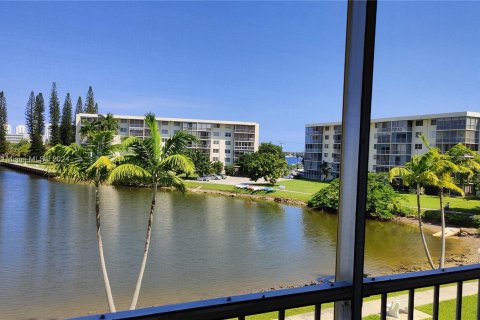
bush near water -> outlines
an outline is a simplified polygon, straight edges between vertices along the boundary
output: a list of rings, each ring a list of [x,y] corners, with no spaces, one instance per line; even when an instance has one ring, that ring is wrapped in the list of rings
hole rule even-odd
[[[393,189],[388,180],[387,175],[381,174],[369,173],[367,186],[368,190],[367,195],[367,203],[366,208],[368,217],[383,220],[388,220],[393,218],[398,206],[400,198],[399,194]],[[314,194],[307,204],[311,208],[332,212],[338,212],[339,196],[339,179],[335,179],[330,184],[330,185]]]

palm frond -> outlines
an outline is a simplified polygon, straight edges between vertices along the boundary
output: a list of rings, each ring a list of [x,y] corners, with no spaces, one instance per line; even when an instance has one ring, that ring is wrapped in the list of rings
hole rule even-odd
[[[171,155],[177,154],[184,153],[187,148],[190,144],[198,142],[198,138],[184,131],[178,131],[166,141],[163,147],[163,154],[167,157]]]
[[[176,172],[170,171],[164,171],[159,177],[158,182],[160,186],[167,187],[172,187],[181,192],[184,193],[188,190],[183,180],[174,173]]]
[[[176,170],[181,171],[187,174],[193,174],[195,169],[195,167],[191,159],[184,155],[180,154],[174,154],[167,157],[162,161],[161,166],[162,167],[172,170]]]
[[[148,113],[145,117],[145,122],[149,128],[151,137],[145,140],[151,150],[152,155],[158,161],[161,157],[161,153],[162,141],[157,122],[154,114],[152,113]]]
[[[151,179],[151,174],[143,168],[137,165],[129,163],[127,163],[118,166],[112,170],[109,176],[107,181],[114,184],[123,182],[134,179],[135,180],[140,180]]]

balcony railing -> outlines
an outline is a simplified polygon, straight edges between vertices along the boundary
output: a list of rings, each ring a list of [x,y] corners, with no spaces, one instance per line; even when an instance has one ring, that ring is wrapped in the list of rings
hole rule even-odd
[[[284,320],[286,310],[301,307],[314,306],[314,319],[321,319],[322,304],[330,302],[350,300],[353,298],[353,288],[351,283],[343,281],[317,285],[227,297],[136,310],[119,312],[111,314],[103,314],[78,318],[83,320],[106,319],[166,319],[171,320],[180,319],[215,320],[236,318],[240,320],[244,320],[246,316],[271,312],[278,312],[278,320]],[[381,319],[386,319],[387,309],[387,294],[404,290],[408,290],[408,318],[412,320],[415,307],[415,290],[420,288],[433,287],[433,319],[438,319],[440,289],[440,285],[454,283],[457,287],[456,319],[462,319],[462,297],[463,281],[480,279],[480,264],[473,265],[377,277],[370,277],[364,278],[363,283],[362,297],[368,297],[374,295],[380,295],[380,303],[378,313]],[[480,308],[477,308],[477,319],[480,319]]]

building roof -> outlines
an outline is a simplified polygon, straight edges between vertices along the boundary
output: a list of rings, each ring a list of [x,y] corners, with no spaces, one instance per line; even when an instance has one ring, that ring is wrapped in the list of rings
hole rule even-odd
[[[156,117],[157,121],[165,121],[184,122],[188,122],[211,123],[215,124],[248,125],[252,125],[256,126],[259,124],[255,122],[233,121],[217,120],[195,119],[174,118],[160,117]],[[112,115],[116,119],[125,119],[140,120],[144,120],[145,116],[120,115]],[[85,117],[97,117],[97,114],[90,114],[82,113],[78,116]]]
[[[453,117],[459,117],[464,116],[475,117],[480,118],[480,112],[463,111],[463,112],[442,113],[434,114],[415,115],[409,116],[400,116],[396,117],[384,118],[371,119],[371,123],[384,122],[389,121],[412,120],[436,119],[440,118]],[[342,122],[328,122],[324,123],[318,123],[306,124],[305,127],[320,126],[325,126],[340,125]]]

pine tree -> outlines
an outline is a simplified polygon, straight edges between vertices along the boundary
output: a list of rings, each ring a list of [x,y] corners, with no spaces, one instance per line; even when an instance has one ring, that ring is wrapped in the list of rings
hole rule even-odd
[[[88,92],[86,98],[85,107],[84,109],[85,113],[91,114],[95,114],[95,102],[93,90],[91,86],[89,86]]]
[[[32,140],[34,132],[34,119],[35,99],[35,95],[33,91],[32,91],[29,97],[29,99],[26,106],[25,117],[26,115],[26,121],[27,131],[30,136],[31,141]]]
[[[33,132],[30,150],[30,156],[39,157],[43,156],[45,149],[43,142],[42,136],[45,128],[44,117],[45,106],[43,96],[41,92],[36,96],[35,103],[33,113]]]
[[[6,99],[3,91],[1,91],[0,94],[0,155],[4,155],[7,151],[6,130],[7,120],[7,116]]]
[[[82,100],[80,96],[79,95],[76,106],[75,115],[82,113],[84,113]]]
[[[68,92],[63,105],[61,120],[60,129],[61,144],[68,145],[73,142],[74,138],[73,134],[72,117],[72,104],[69,92]]]
[[[56,83],[53,82],[51,91],[49,107],[50,121],[51,126],[50,127],[50,145],[54,146],[55,145],[61,143],[60,132],[60,104],[56,87]]]
[[[98,114],[98,103],[95,103],[94,112],[96,114]]]

